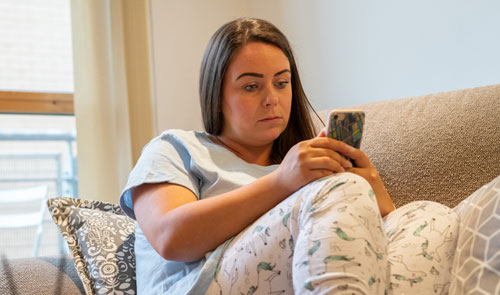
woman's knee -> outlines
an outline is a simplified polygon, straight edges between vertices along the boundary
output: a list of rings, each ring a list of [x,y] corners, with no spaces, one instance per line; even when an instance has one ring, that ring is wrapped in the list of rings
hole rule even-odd
[[[358,200],[362,200],[366,204],[364,199],[367,198],[371,200],[373,204],[377,204],[372,188],[364,178],[356,174],[348,172],[335,174],[316,180],[297,192],[300,196],[297,200],[300,200],[301,206],[308,212],[316,212],[327,208],[334,204],[345,202],[349,203],[353,203]]]
[[[316,181],[312,184],[320,187],[322,193],[331,194],[338,192],[342,192],[343,197],[350,197],[354,195],[359,196],[365,194],[373,194],[373,190],[367,180],[361,176],[350,172],[345,172],[341,173],[338,173],[321,179]]]
[[[430,201],[415,201],[397,209],[384,218],[384,224],[390,241],[399,239],[402,232],[416,232],[414,236],[418,236],[423,229],[427,229],[427,232],[454,232],[456,234],[459,222],[458,216],[454,210],[446,206],[436,202]]]
[[[333,191],[337,189],[344,189],[348,186],[355,185],[365,187],[371,189],[370,185],[366,179],[359,175],[351,172],[341,172],[343,173],[338,173],[327,176],[310,183],[305,187],[314,186],[319,186]]]

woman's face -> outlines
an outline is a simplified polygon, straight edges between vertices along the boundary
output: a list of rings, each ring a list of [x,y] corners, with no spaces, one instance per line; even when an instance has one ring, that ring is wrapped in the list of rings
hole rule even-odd
[[[241,144],[252,146],[270,145],[286,128],[289,118],[292,100],[291,73],[288,59],[278,47],[260,42],[253,42],[240,48],[230,62],[223,81],[222,109],[224,120],[223,130],[221,136],[226,137]]]

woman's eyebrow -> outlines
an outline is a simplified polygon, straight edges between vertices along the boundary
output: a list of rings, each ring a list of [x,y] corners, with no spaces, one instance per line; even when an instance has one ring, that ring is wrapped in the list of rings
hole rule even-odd
[[[273,76],[278,76],[286,72],[290,73],[290,70],[289,69],[285,69],[283,70],[278,72]]]
[[[251,72],[245,72],[247,73],[243,73],[239,75],[236,79],[237,80],[245,76],[250,76],[262,78],[265,76],[262,74]]]
[[[265,76],[263,74],[252,72],[246,72],[241,74],[235,79],[237,80],[245,76],[251,76],[255,77],[262,78]],[[289,72],[290,74],[290,70],[289,69],[285,69],[283,70],[278,72],[273,76],[278,76],[286,72]]]

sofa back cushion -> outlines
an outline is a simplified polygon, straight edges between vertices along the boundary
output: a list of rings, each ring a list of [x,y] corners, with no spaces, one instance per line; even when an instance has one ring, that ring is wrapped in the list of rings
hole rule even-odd
[[[446,92],[416,97],[378,102],[353,106],[365,110],[366,116],[365,128],[361,148],[371,159],[378,169],[394,202],[397,207],[415,200],[431,200],[453,207],[480,187],[500,175],[500,85]],[[327,118],[328,110],[319,113],[323,120]]]

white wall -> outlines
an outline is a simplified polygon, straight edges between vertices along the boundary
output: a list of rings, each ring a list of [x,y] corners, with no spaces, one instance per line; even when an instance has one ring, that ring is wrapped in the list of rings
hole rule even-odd
[[[204,47],[212,33],[222,24],[237,17],[252,16],[265,18],[277,25],[289,38],[297,57],[302,80],[307,93],[314,106],[319,109],[353,105],[361,103],[500,83],[500,2],[492,0],[399,1],[395,0],[369,1],[342,1],[320,0],[311,1],[289,0],[268,1],[264,0],[230,1],[175,1],[151,0],[155,75],[156,84],[155,90],[158,131],[171,128],[202,129],[198,101],[198,72]]]
[[[297,42],[308,44],[308,48],[304,48],[299,57],[302,62],[305,86],[310,98],[318,109],[340,106],[346,106],[371,101],[419,95],[443,91],[500,83],[500,1],[478,1],[454,0],[434,1],[428,0],[416,1],[315,1],[316,7],[310,7],[302,2],[296,1],[291,6],[296,10],[310,12],[303,18],[298,18],[296,26],[307,26],[311,34],[298,36]],[[288,23],[292,21],[293,15],[286,13]],[[295,32],[289,32],[290,38],[295,38]]]
[[[216,0],[205,1],[191,0],[175,1],[151,0],[151,28],[152,32],[154,92],[153,97],[155,103],[157,133],[161,132],[166,129],[179,128],[190,130],[202,130],[201,116],[199,103],[198,86],[199,69],[205,47],[212,34],[223,24],[244,14],[247,9],[246,1]]]

